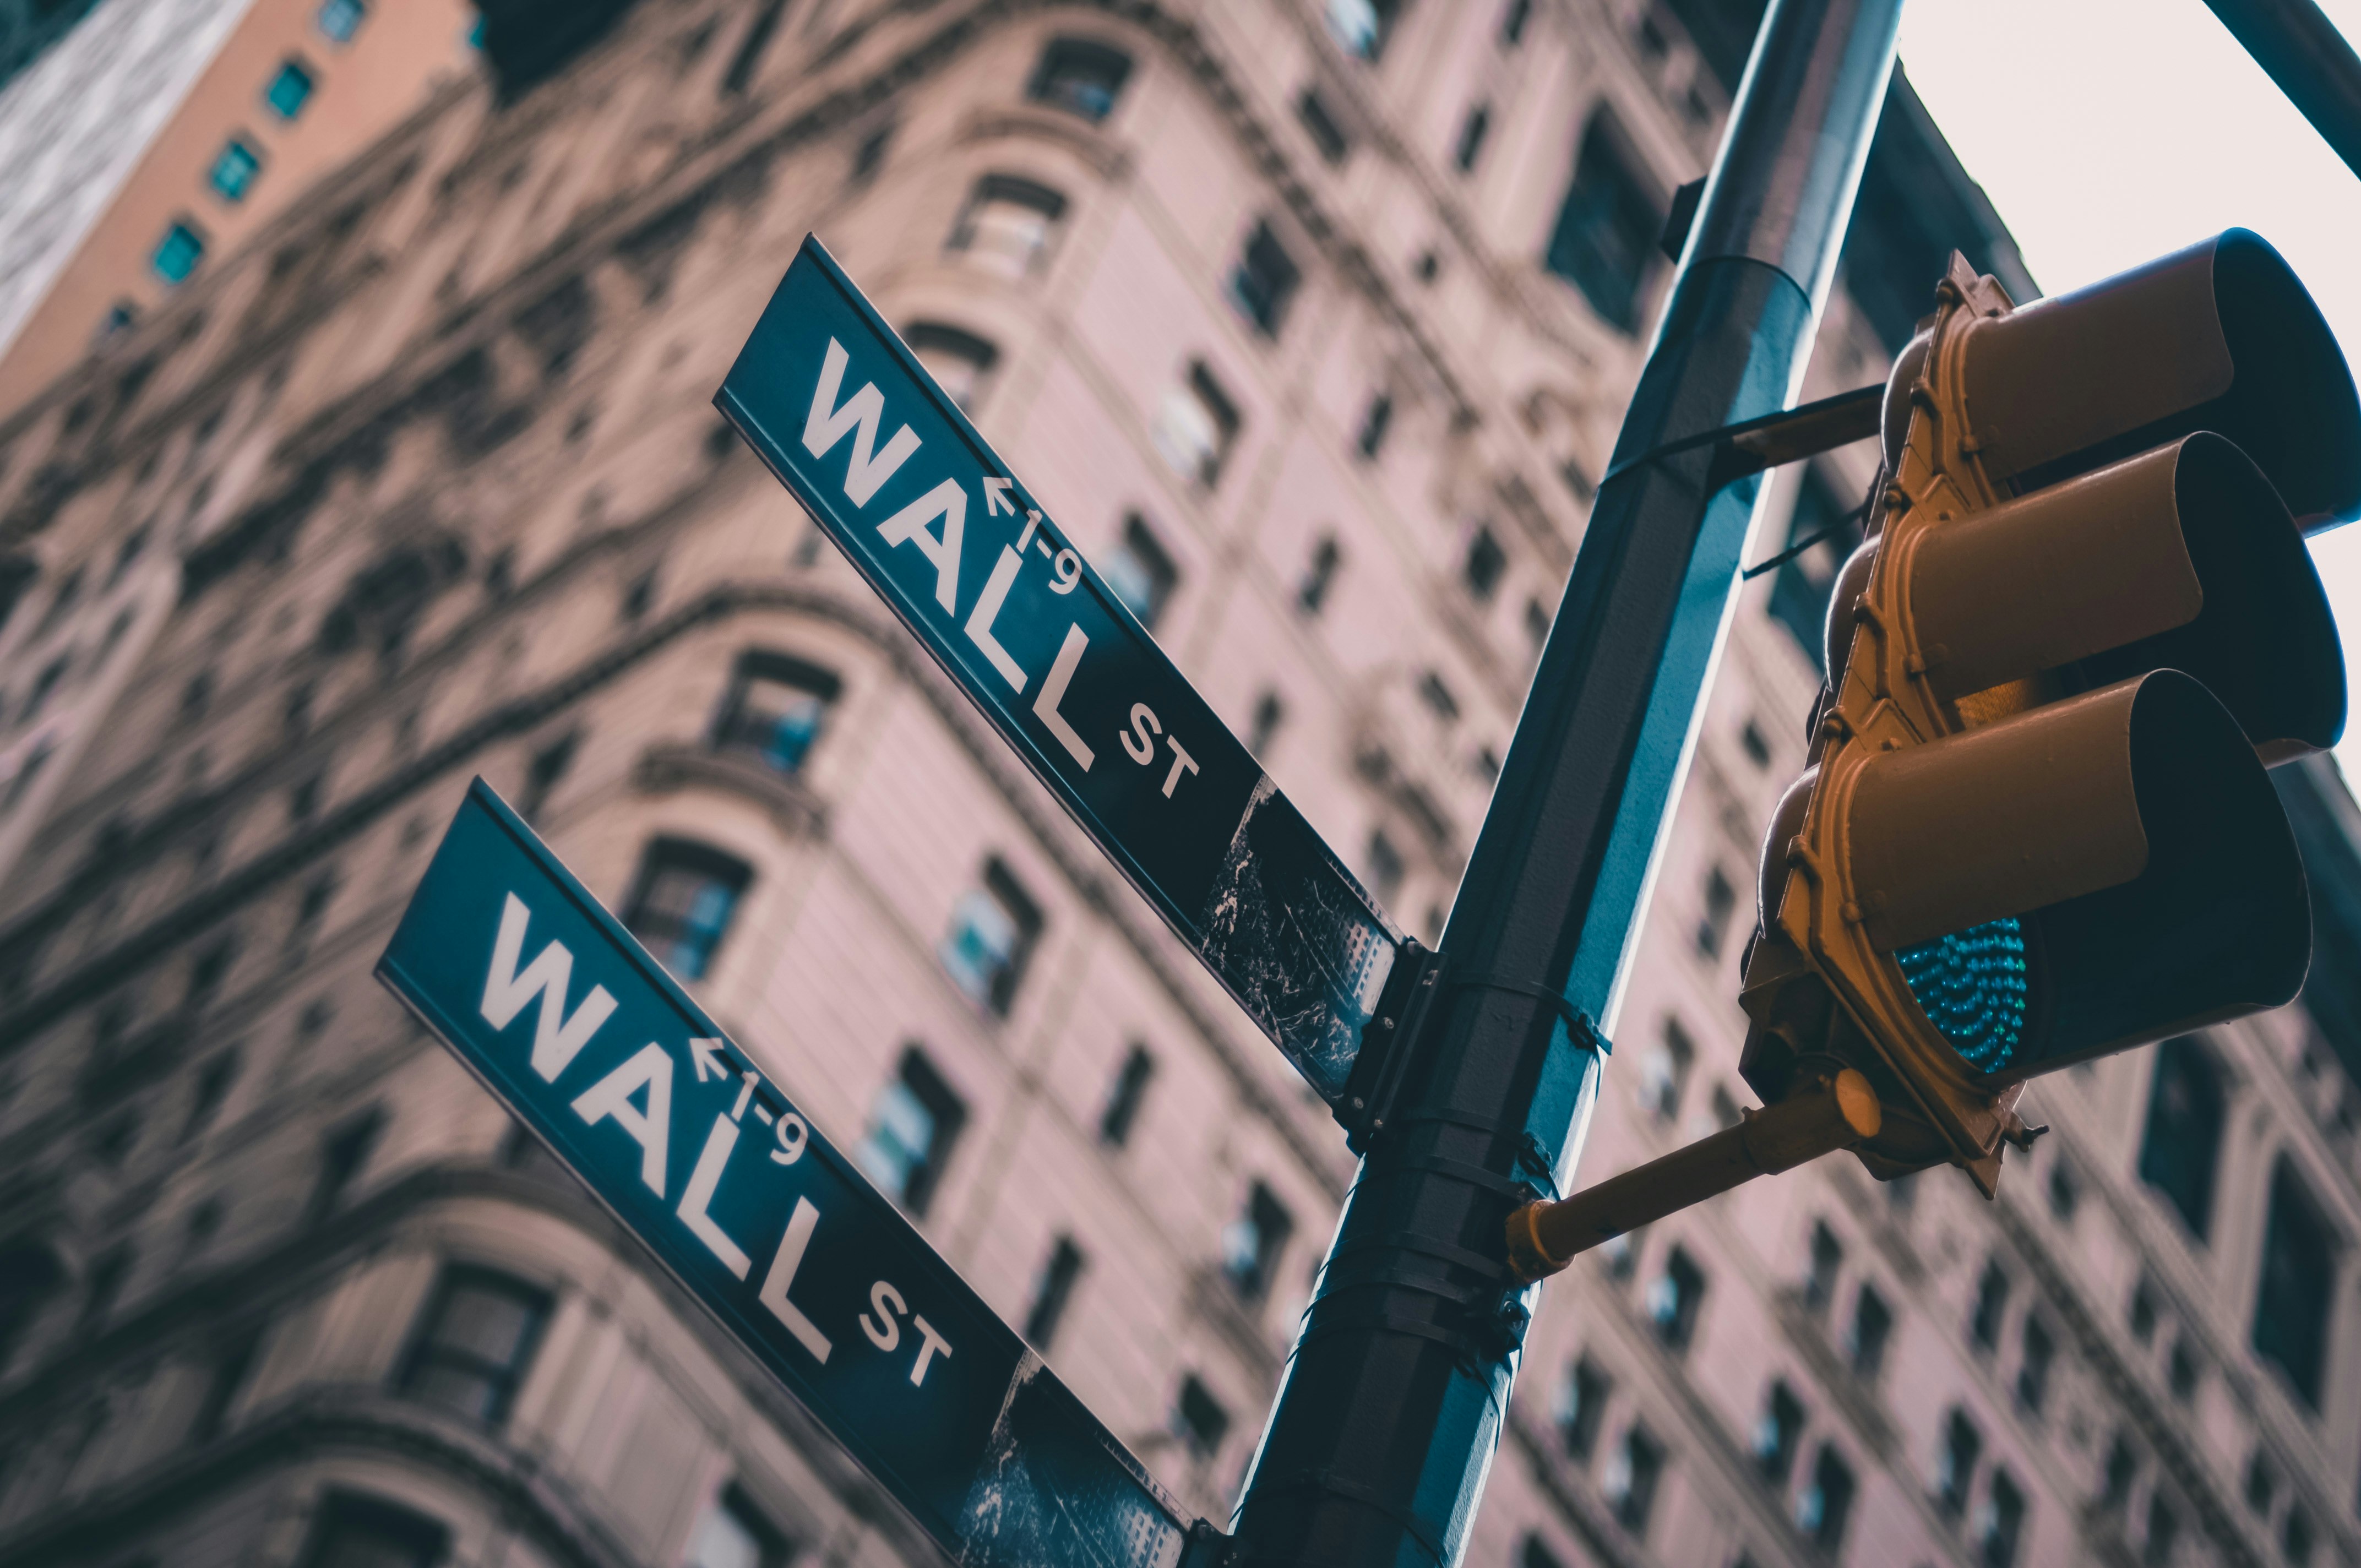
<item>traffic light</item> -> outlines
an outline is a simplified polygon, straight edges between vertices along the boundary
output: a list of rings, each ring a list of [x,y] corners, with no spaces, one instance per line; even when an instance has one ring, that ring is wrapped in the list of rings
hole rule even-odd
[[[1949,1161],[1995,1191],[2003,1141],[2030,1141],[2015,1106],[2028,1077],[2293,999],[2306,975],[2312,941],[2302,866],[2265,768],[2334,743],[2346,706],[2339,640],[2302,533],[2361,513],[2361,405],[2338,345],[2301,283],[2264,240],[2238,230],[2090,288],[2020,308],[1954,255],[1930,321],[1900,356],[1885,389],[1883,469],[1867,513],[1869,538],[1839,575],[1827,620],[1828,682],[1813,714],[1810,770],[1784,795],[1767,835],[1741,999],[1751,1023],[1741,1071],[1769,1104],[1856,1068],[1873,1086],[1884,1114],[1858,1153],[1881,1178]]]

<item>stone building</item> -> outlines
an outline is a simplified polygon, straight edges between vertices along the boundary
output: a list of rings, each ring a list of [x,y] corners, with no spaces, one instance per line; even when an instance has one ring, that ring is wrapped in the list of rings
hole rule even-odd
[[[488,777],[1189,1507],[1225,1519],[1352,1167],[1336,1127],[711,413],[709,397],[802,235],[816,230],[1389,909],[1431,937],[1474,832],[1668,274],[1655,244],[1673,190],[1704,171],[1752,26],[1744,0],[1260,0],[1202,6],[672,0],[573,7],[489,5],[487,77],[457,82],[0,425],[0,1559],[13,1564],[846,1564],[928,1561],[934,1549],[370,980],[376,954],[470,774]],[[1881,1188],[1839,1158],[1676,1216],[1551,1283],[1466,1560],[1488,1565],[2361,1562],[2361,1329],[2345,1255],[2361,1227],[2361,969],[2325,960],[2309,1004],[2046,1080],[2032,1097],[2054,1128],[1988,1204],[1948,1170]],[[1747,588],[1706,714],[1593,1126],[1587,1171],[1605,1176],[1736,1114],[1737,971],[1760,825],[1800,760],[1833,542]],[[1878,379],[1949,247],[2028,291],[2004,232],[1897,83],[1812,373],[1813,395]],[[2361,943],[2361,816],[2324,762],[2280,775],[2316,876],[2324,956]],[[1861,451],[1774,477],[1751,559],[1836,524],[1870,478]]]

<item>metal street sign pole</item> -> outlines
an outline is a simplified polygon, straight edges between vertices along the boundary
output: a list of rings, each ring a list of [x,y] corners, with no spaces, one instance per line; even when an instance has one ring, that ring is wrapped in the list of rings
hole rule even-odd
[[[1367,1149],[1238,1509],[1233,1563],[1374,1567],[1458,1562],[1502,1427],[1532,1292],[1514,1288],[1501,1261],[1505,1216],[1525,1198],[1564,1187],[1598,1092],[1602,1020],[1614,1016],[1631,936],[1694,735],[1700,696],[1728,624],[1757,485],[1716,466],[1718,443],[1689,444],[1697,434],[1782,410],[1796,394],[1892,67],[1900,0],[1773,0],[1756,42],[1667,305],[1442,944],[1443,965],[1422,975],[1427,1005],[1389,1127]]]
[[[479,778],[473,784],[379,964],[378,976],[562,1160],[716,1321],[809,1409],[961,1568],[1179,1568],[1193,1522],[847,1158],[832,1146]]]
[[[2361,174],[2361,56],[2312,0],[2206,0],[2206,5],[2351,170]]]

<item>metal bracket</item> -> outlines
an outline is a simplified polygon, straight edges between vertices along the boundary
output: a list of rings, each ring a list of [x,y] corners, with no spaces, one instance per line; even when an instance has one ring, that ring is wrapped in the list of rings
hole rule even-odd
[[[1715,489],[1757,473],[1880,434],[1885,384],[1875,383],[1788,410],[1667,442],[1611,466],[1601,485],[1630,471],[1670,456],[1707,447],[1716,448],[1708,488]]]
[[[1439,981],[1445,962],[1442,955],[1425,948],[1413,938],[1404,938],[1372,1020],[1364,1029],[1361,1047],[1334,1113],[1347,1132],[1347,1146],[1356,1155],[1366,1154],[1372,1141],[1385,1130],[1418,1037],[1441,987]]]

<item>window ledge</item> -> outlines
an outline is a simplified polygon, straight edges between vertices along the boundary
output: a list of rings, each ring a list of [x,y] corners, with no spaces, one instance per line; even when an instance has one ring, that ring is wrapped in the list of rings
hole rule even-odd
[[[978,143],[1005,137],[1027,137],[1053,142],[1082,158],[1103,180],[1116,181],[1129,174],[1132,160],[1129,154],[1098,126],[1065,111],[1026,104],[978,108],[961,129],[960,140]]]
[[[635,770],[634,784],[643,794],[669,794],[686,789],[712,789],[740,796],[763,807],[784,833],[795,838],[825,839],[829,828],[827,805],[798,777],[782,773],[752,759],[694,745],[659,744],[643,752]]]

